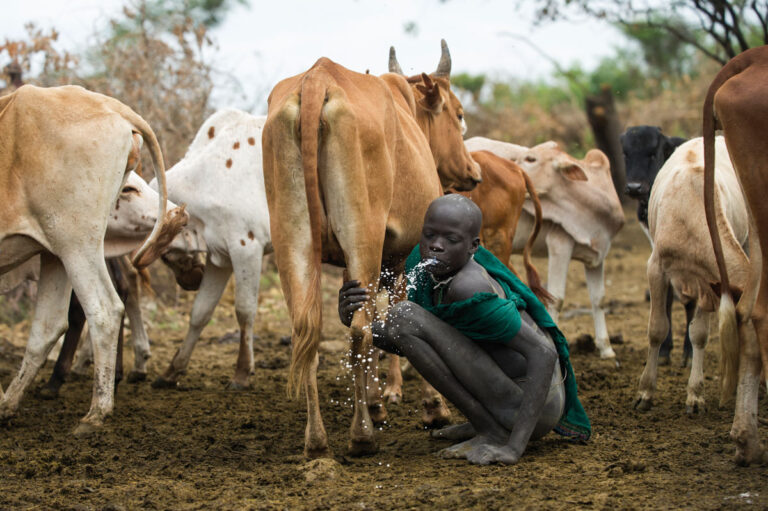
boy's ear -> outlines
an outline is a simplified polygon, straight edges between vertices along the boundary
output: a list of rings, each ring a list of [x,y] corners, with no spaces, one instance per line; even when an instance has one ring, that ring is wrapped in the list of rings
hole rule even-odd
[[[478,250],[480,245],[480,241],[479,237],[476,237],[472,242],[469,252],[474,255]]]

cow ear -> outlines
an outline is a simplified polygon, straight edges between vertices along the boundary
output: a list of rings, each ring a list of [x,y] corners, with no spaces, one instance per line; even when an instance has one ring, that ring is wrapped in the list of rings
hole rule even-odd
[[[672,137],[664,137],[663,147],[663,151],[664,161],[666,161],[670,157],[677,147],[674,143]]]
[[[422,73],[422,79],[425,84],[417,84],[416,88],[423,94],[422,98],[418,100],[419,105],[426,110],[427,110],[436,115],[442,112],[444,103],[438,82],[432,80],[426,73]]]
[[[567,178],[574,181],[587,181],[588,179],[586,174],[580,165],[574,161],[562,160],[556,163],[557,170],[561,173]]]

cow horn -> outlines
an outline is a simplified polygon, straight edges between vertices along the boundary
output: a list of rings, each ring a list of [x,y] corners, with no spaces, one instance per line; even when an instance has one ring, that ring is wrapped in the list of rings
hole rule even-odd
[[[437,68],[433,75],[437,76],[446,77],[450,77],[451,67],[451,59],[447,44],[445,39],[441,39],[441,58]]]
[[[404,75],[404,74],[397,60],[395,49],[392,45],[389,52],[389,72],[396,73],[400,75]]]

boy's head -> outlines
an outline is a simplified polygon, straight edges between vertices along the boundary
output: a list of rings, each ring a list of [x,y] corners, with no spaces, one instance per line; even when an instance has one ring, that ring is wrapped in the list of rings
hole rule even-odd
[[[423,260],[434,259],[437,263],[427,266],[427,270],[437,277],[444,277],[454,274],[466,265],[478,248],[480,243],[479,236],[482,220],[482,213],[476,204],[469,199],[460,195],[452,194],[437,198],[429,206],[425,216],[420,242],[420,253]]]

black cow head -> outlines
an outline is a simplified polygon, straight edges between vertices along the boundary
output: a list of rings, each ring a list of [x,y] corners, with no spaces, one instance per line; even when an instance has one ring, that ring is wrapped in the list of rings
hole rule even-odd
[[[620,138],[625,159],[627,187],[626,192],[630,197],[647,202],[650,194],[651,188],[658,172],[677,146],[686,140],[678,137],[668,137],[664,135],[659,127],[647,126],[636,126],[628,128],[626,132],[622,134]]]

